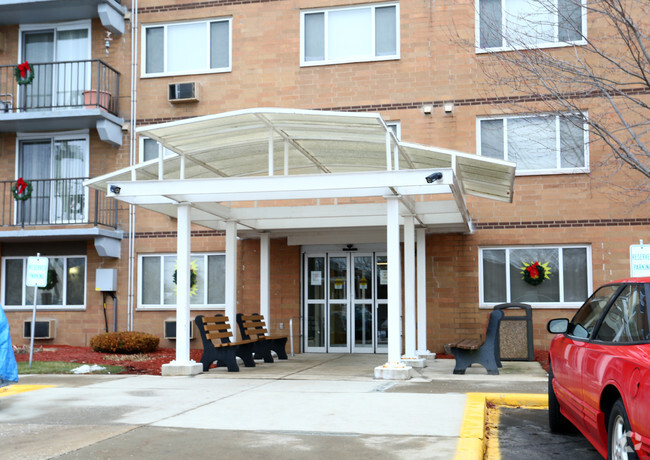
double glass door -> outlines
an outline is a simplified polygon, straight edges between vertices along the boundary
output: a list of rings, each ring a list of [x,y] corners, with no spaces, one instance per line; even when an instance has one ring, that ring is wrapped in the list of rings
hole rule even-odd
[[[309,352],[325,352],[382,353],[387,351],[387,276],[386,255],[379,253],[343,253],[305,254],[304,294],[306,343],[305,350]]]

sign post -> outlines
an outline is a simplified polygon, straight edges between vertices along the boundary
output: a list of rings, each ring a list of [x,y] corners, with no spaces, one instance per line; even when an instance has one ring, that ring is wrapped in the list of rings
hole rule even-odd
[[[49,262],[47,257],[41,257],[39,252],[36,257],[28,257],[27,268],[26,286],[34,286],[34,298],[32,320],[30,330],[31,334],[30,341],[30,348],[29,367],[32,367],[33,352],[35,332],[36,320],[37,299],[38,287],[45,287],[47,283],[48,270]]]
[[[642,239],[638,245],[630,245],[630,277],[639,277],[650,276],[650,245],[644,245]]]

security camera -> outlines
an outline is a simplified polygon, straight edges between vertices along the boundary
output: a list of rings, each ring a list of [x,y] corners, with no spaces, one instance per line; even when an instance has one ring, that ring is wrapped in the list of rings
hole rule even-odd
[[[443,175],[441,172],[435,172],[426,177],[426,182],[428,183],[432,183],[435,181],[442,179]]]
[[[110,189],[110,192],[117,195],[118,194],[120,194],[121,189],[120,187],[115,185],[111,185],[109,189]]]

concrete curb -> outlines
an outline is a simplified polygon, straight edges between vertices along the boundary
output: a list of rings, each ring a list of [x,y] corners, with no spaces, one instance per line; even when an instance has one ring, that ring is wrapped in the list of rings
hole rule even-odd
[[[14,384],[6,387],[0,388],[0,397],[10,396],[16,394],[25,392],[54,387],[56,385],[22,385]]]
[[[498,422],[498,417],[490,420],[489,413],[489,406],[496,406],[527,407],[534,408],[548,408],[548,396],[544,394],[522,394],[488,393],[468,393],[456,454],[454,460],[483,460],[489,440],[486,435],[486,428],[489,422],[493,424]],[[499,439],[492,439],[492,442],[497,443]]]

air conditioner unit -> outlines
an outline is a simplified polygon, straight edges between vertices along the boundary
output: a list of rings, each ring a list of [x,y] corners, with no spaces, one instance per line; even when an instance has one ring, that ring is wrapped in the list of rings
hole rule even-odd
[[[176,319],[168,319],[164,321],[164,338],[170,340],[176,340]],[[189,324],[189,330],[190,340],[193,340],[195,337],[194,331],[195,329],[193,320],[191,320]]]
[[[55,338],[55,319],[50,319],[48,320],[38,320],[35,322],[34,337],[36,339],[51,339]],[[23,330],[23,339],[31,339],[31,330],[32,320],[25,320]]]
[[[198,93],[199,87],[198,83],[194,82],[188,82],[186,83],[174,83],[169,85],[168,100],[173,103],[180,102],[190,102],[199,100],[199,95]]]

